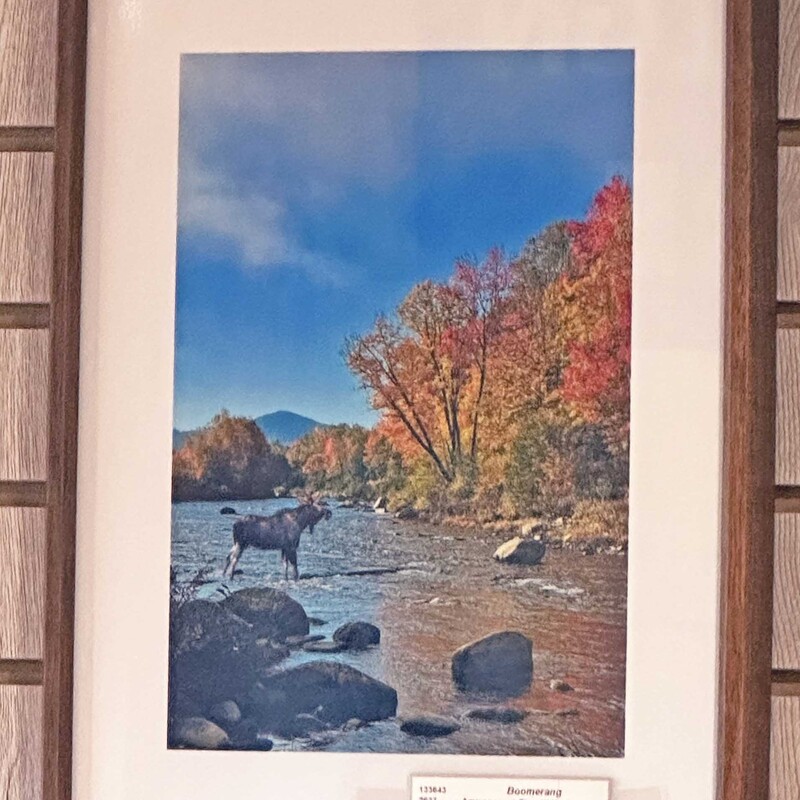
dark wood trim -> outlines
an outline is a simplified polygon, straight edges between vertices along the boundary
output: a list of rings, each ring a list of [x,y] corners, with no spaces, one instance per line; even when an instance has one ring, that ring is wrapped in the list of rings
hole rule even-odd
[[[0,481],[0,506],[31,507],[44,507],[47,502],[47,486],[46,482],[22,481]]]
[[[50,152],[54,150],[55,134],[54,129],[50,127],[6,127],[0,126],[0,152]]]
[[[55,154],[54,159],[54,254],[51,287],[51,359],[49,391],[48,473],[50,477],[47,524],[43,697],[43,751],[44,755],[42,800],[70,800],[72,792],[72,744],[75,560],[77,465],[80,288],[87,21],[87,0],[58,0],[58,33]]]
[[[800,146],[800,120],[780,120],[778,130],[778,142],[780,146],[791,147],[795,147]]]
[[[720,659],[721,666],[718,800],[768,800],[769,768],[774,498],[776,280],[777,268],[777,128],[778,0],[727,0],[726,204],[725,291],[724,311],[725,339],[723,438],[723,553]]]
[[[790,670],[773,670],[772,675],[772,696],[800,696],[800,671]]]
[[[39,660],[7,659],[0,659],[0,685],[41,685],[43,676],[43,663]]]
[[[775,513],[796,513],[800,512],[800,487],[796,486],[779,485],[775,487],[774,494],[775,499],[774,504],[774,509]]]
[[[43,329],[48,327],[50,316],[49,304],[44,303],[0,303],[0,329]]]
[[[777,324],[779,329],[795,329],[800,328],[800,302],[795,302],[781,301],[777,303]]]

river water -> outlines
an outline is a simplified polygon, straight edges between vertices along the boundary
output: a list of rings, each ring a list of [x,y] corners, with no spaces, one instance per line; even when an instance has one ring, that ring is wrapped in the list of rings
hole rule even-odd
[[[196,502],[173,505],[172,560],[179,580],[188,580],[207,564],[213,567],[198,596],[219,597],[219,590],[265,585],[283,589],[304,606],[308,615],[325,621],[311,630],[329,637],[343,623],[361,619],[381,628],[381,645],[366,651],[324,655],[296,651],[283,663],[287,666],[318,658],[340,660],[394,687],[398,694],[398,717],[435,714],[460,720],[462,729],[442,739],[420,739],[401,732],[396,721],[379,722],[356,731],[335,733],[323,740],[276,741],[277,749],[320,749],[332,751],[601,756],[622,756],[624,747],[625,666],[627,559],[625,555],[583,555],[579,552],[550,549],[539,566],[504,566],[492,560],[492,553],[509,536],[394,520],[389,516],[334,507],[332,519],[320,523],[312,536],[304,532],[299,552],[300,581],[283,581],[279,552],[246,551],[239,564],[243,573],[224,581],[220,573],[231,544],[232,518],[220,515],[221,503]],[[461,645],[502,629],[520,631],[534,642],[534,683],[526,695],[504,700],[466,695],[454,689],[450,674],[451,654]],[[510,725],[462,718],[469,709],[498,703],[530,712],[522,722]],[[295,501],[269,500],[232,503],[239,513],[269,514]],[[563,692],[550,689],[551,680],[567,681],[574,691]],[[399,571],[368,575],[345,574],[367,569]]]

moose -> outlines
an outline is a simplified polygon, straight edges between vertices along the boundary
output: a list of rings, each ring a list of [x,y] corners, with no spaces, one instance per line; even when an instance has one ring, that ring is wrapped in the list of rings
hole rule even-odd
[[[255,515],[242,516],[233,523],[233,545],[227,558],[222,577],[229,575],[233,578],[238,561],[246,548],[251,547],[262,550],[281,550],[284,571],[284,578],[288,580],[288,567],[292,566],[294,579],[298,580],[297,552],[302,532],[307,528],[312,534],[315,525],[323,519],[330,519],[332,512],[325,502],[316,496],[299,498],[299,506],[281,510],[269,516]]]

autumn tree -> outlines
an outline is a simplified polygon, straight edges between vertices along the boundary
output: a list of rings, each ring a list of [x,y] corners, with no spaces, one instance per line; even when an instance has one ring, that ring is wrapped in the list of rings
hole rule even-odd
[[[478,449],[479,424],[491,352],[502,325],[502,305],[510,284],[510,265],[500,250],[494,250],[481,263],[465,259],[457,262],[453,278],[445,284],[426,281],[415,286],[400,305],[396,318],[379,315],[370,333],[346,340],[345,355],[348,365],[371,396],[372,406],[402,425],[402,430],[431,461],[446,483],[452,482],[462,466],[465,456],[473,460]]]
[[[173,499],[179,500],[249,499],[271,497],[276,486],[291,483],[291,469],[286,458],[271,447],[260,428],[252,419],[234,416],[223,410],[206,426],[191,434],[181,448],[173,453]]]
[[[562,396],[588,421],[602,424],[610,443],[617,451],[628,452],[630,397],[632,258],[632,201],[630,188],[622,178],[615,178],[596,195],[586,221],[570,223],[568,228],[573,244],[572,250],[574,266],[570,277],[564,281],[565,308],[562,320],[563,329],[571,335],[567,347],[568,362],[563,373]]]
[[[362,426],[341,424],[333,426],[318,426],[289,447],[287,454],[290,463],[303,473],[307,488],[355,497],[365,496],[367,488],[367,470],[363,459],[368,433]]]

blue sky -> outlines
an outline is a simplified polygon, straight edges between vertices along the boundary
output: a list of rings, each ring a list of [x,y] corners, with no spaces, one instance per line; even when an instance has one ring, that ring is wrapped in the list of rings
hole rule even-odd
[[[550,221],[583,217],[595,193],[614,173],[633,178],[633,51],[536,51],[510,52],[322,54],[209,54],[183,56],[181,70],[175,391],[175,426],[185,430],[205,423],[222,407],[249,417],[284,408],[326,422],[374,422],[374,414],[340,357],[344,337],[368,330],[378,312],[391,312],[414,284],[426,278],[446,279],[459,255],[481,256],[495,244],[512,253]]]

